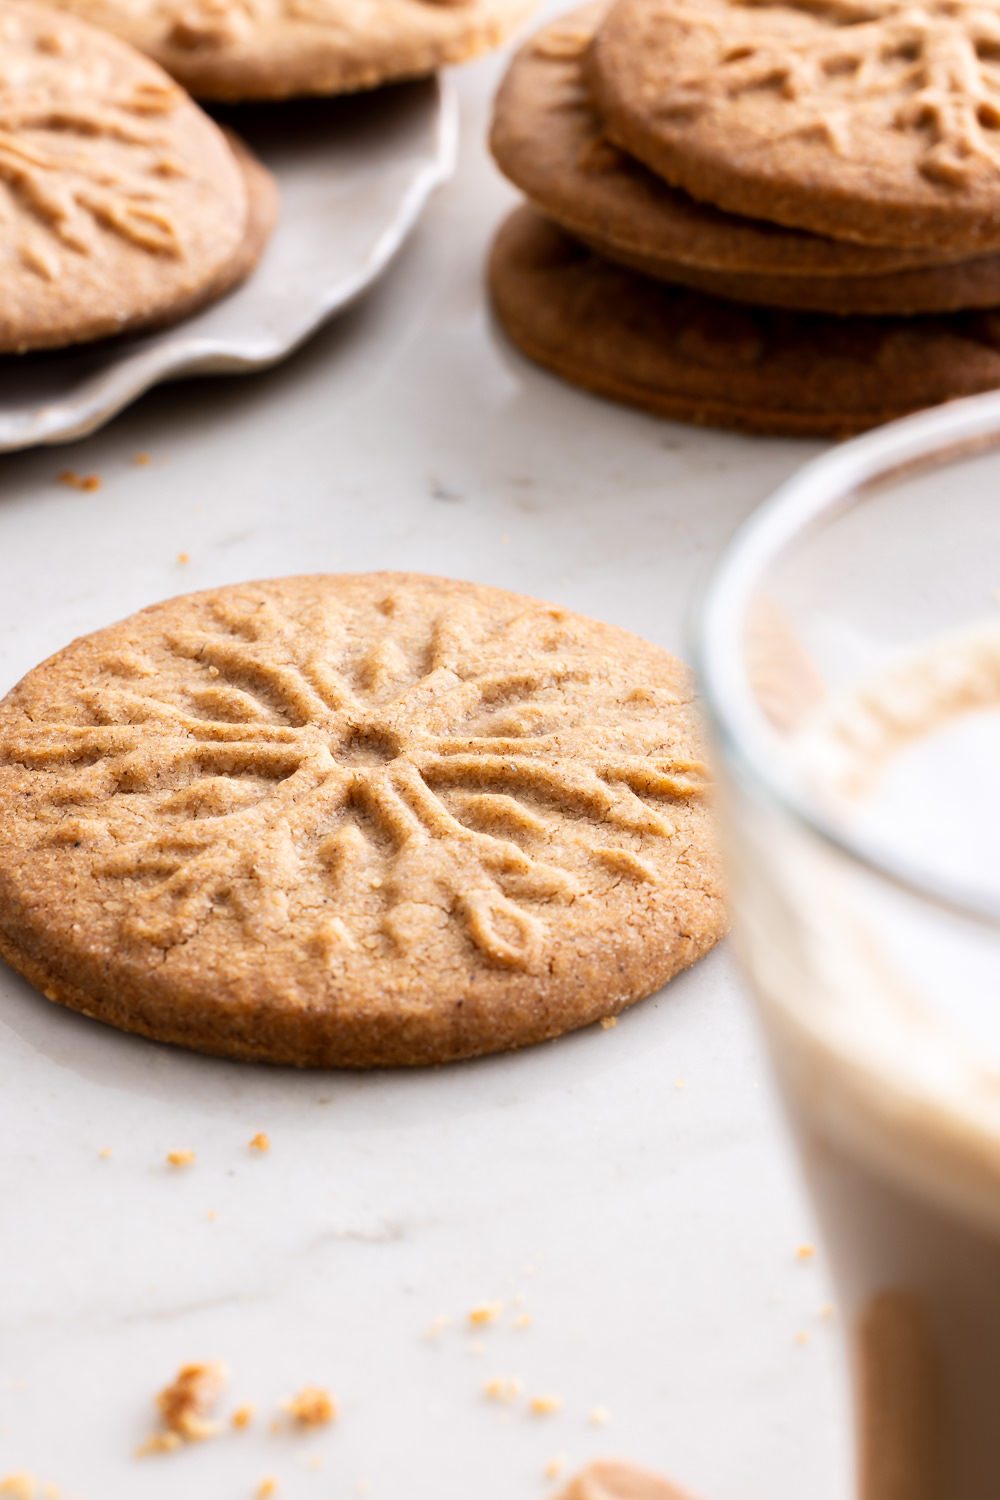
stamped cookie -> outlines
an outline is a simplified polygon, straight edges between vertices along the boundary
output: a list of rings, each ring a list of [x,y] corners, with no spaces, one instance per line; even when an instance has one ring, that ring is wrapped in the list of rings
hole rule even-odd
[[[223,134],[160,69],[115,38],[77,20],[21,0],[0,0],[0,108],[3,118],[0,149],[0,352],[20,352],[90,340],[172,317],[195,302],[231,268],[247,238],[248,198],[245,176]]]
[[[390,81],[426,75],[447,64],[459,63],[500,44],[531,9],[535,0],[56,0],[57,4],[117,34],[151,56],[197,97],[231,101],[286,98],[299,95],[340,93],[366,89]]]
[[[1000,386],[1000,318],[994,313],[964,313],[946,317],[845,319],[740,306],[639,275],[597,256],[526,206],[507,219],[496,240],[490,266],[490,286],[497,315],[508,336],[529,357],[583,388],[670,418],[761,433],[841,436],[865,430],[917,409]]]
[[[71,645],[31,672],[0,704],[0,953],[51,999],[131,1031],[213,1053],[299,1065],[362,1067],[436,1062],[526,1045],[617,1013],[711,949],[725,927],[690,675],[677,659],[624,631],[503,590],[416,575],[384,574],[303,577],[234,586],[167,601]]]
[[[516,56],[497,94],[490,143],[500,168],[547,215],[604,255],[652,275],[741,301],[846,314],[933,312],[1000,305],[1000,256],[994,255],[943,265],[947,252],[851,244],[724,212],[672,187],[607,140],[585,77],[584,56],[606,7],[598,4],[583,7],[543,28]]]
[[[1000,249],[1000,7],[995,0],[761,0],[618,0],[596,36],[588,64],[608,136],[675,186],[732,212],[861,243],[924,247],[973,255]]]

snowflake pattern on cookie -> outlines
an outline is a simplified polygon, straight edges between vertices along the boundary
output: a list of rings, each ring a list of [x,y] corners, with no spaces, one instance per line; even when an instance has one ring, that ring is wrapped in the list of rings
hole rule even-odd
[[[429,614],[425,640],[393,629],[395,615],[411,613],[405,592],[387,593],[378,606],[385,627],[359,654],[349,611],[326,599],[297,620],[266,593],[222,596],[204,612],[204,625],[165,630],[171,677],[147,654],[116,650],[101,660],[109,679],[75,699],[89,724],[47,720],[7,741],[3,757],[48,772],[49,786],[36,777],[32,797],[59,812],[50,838],[61,846],[112,842],[114,852],[98,854],[94,869],[129,889],[122,936],[163,948],[190,940],[221,902],[233,909],[249,940],[262,943],[289,920],[290,892],[307,882],[319,900],[303,936],[326,956],[379,935],[404,948],[417,939],[416,904],[459,923],[471,943],[489,962],[534,970],[543,958],[547,923],[542,914],[582,893],[574,866],[591,861],[623,879],[655,882],[659,875],[642,850],[675,837],[669,809],[705,791],[704,765],[663,753],[663,718],[671,696],[627,683],[612,657],[575,645],[559,610],[531,608],[496,628],[468,601]]]

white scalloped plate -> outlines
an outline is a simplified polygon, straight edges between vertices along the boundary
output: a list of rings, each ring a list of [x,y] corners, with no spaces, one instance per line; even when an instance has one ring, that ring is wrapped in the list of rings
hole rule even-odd
[[[0,452],[71,441],[97,429],[154,384],[181,376],[249,372],[279,362],[376,279],[404,242],[431,194],[454,170],[457,136],[457,104],[450,82],[440,76],[353,97],[226,110],[223,119],[241,133],[276,175],[281,193],[281,218],[260,265],[246,284],[220,302],[178,325],[144,336],[50,353],[0,359]]]

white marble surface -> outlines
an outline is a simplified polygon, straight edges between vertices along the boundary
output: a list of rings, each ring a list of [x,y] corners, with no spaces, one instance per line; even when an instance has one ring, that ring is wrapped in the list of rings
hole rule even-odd
[[[301,1075],[200,1059],[119,1035],[49,1005],[9,972],[0,979],[2,1071],[0,1475],[21,1468],[88,1500],[247,1500],[266,1474],[280,1480],[279,1500],[539,1500],[554,1489],[542,1471],[552,1457],[620,1453],[668,1471],[706,1500],[841,1500],[850,1484],[838,1327],[819,1315],[829,1296],[821,1262],[795,1259],[814,1231],[771,1097],[758,1042],[727,953],[721,950],[619,1022],[518,1055],[410,1075]],[[408,567],[457,574],[550,597],[679,647],[692,594],[735,523],[815,446],[736,437],[657,422],[583,396],[533,369],[501,345],[485,310],[480,267],[491,230],[513,196],[489,165],[481,140],[498,61],[462,71],[462,166],[379,289],[287,365],[265,375],[159,389],[86,444],[6,458],[0,471],[0,687],[68,639],[169,593],[243,578],[318,568]],[[150,1397],[183,1360],[222,1357],[233,1367],[232,1400],[256,1400],[263,1414],[308,1379],[330,1385],[342,1403],[339,1423],[310,1439],[253,1430],[158,1459],[131,1457],[151,1423]],[[481,1386],[496,1374],[522,1376],[526,1394],[556,1392],[566,1404],[550,1418],[488,1402]],[[476,1336],[463,1326],[468,1308],[486,1298],[506,1302],[498,1324]],[[101,490],[83,494],[55,482],[64,466],[101,475]],[[164,1168],[166,1151],[192,1147],[198,1162],[182,1173]],[[259,1129],[271,1135],[271,1154],[254,1158],[246,1144]],[[433,1343],[423,1331],[442,1312],[455,1320]],[[598,1404],[612,1415],[601,1429],[586,1420]]]

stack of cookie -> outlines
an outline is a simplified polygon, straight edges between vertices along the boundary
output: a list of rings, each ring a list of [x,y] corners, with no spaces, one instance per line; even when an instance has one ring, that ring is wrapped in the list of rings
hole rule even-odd
[[[494,305],[506,332],[524,353],[580,386],[669,417],[760,432],[845,435],[924,407],[1000,385],[1000,209],[1000,5],[916,3],[748,3],[744,0],[619,0],[610,8],[590,5],[549,26],[517,56],[498,94],[491,142],[498,164],[531,201],[508,218],[494,246],[490,274]]]

